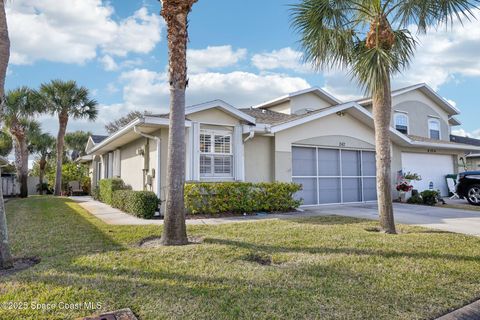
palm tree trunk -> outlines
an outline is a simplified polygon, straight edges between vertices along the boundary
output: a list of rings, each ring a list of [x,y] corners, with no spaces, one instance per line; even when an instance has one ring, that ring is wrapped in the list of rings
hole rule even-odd
[[[60,196],[62,191],[62,169],[63,161],[64,143],[64,139],[68,122],[68,115],[63,113],[59,113],[59,129],[57,137],[57,146],[56,150],[57,154],[56,165],[55,188],[54,193],[55,196]]]
[[[28,196],[28,151],[27,144],[25,140],[25,138],[23,138],[23,139],[19,141],[20,148],[20,166],[19,170],[20,190],[20,197],[23,198],[27,198]]]
[[[186,54],[188,38],[188,15],[196,0],[163,0],[161,14],[167,23],[168,35],[169,59],[170,97],[170,117],[167,162],[167,179],[166,184],[167,188],[166,207],[164,225],[161,242],[165,245],[184,245],[188,243],[185,220],[184,194],[186,150],[185,139],[185,92],[187,84],[187,67]]]
[[[45,172],[46,160],[43,155],[39,162],[39,195],[43,195],[44,192],[43,187],[44,176]]]
[[[8,65],[10,53],[10,45],[4,2],[4,0],[0,0],[0,119],[3,113],[5,90],[4,88],[5,84],[6,73]],[[3,196],[2,186],[0,184],[0,269],[13,268],[13,259],[10,253],[10,249],[8,239],[8,233]],[[1,174],[1,167],[0,172]]]
[[[391,143],[390,136],[391,110],[391,88],[389,76],[385,81],[382,92],[374,92],[372,98],[374,123],[375,129],[376,161],[377,175],[377,187],[378,203],[381,229],[386,233],[392,234],[396,233],[393,210],[392,197],[391,168]]]

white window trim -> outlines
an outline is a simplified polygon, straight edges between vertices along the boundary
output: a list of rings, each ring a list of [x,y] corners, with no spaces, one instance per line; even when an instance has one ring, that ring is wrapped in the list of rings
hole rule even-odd
[[[394,127],[398,132],[397,127],[397,118],[401,116],[406,117],[407,121],[407,134],[411,133],[410,132],[409,118],[408,113],[400,111],[395,111],[394,118]]]
[[[431,123],[435,123],[438,124],[439,140],[441,140],[442,139],[441,126],[440,120],[436,118],[429,118],[428,121],[428,135],[430,139],[432,139],[431,134],[431,130],[430,125]]]
[[[234,163],[235,159],[234,160],[233,141],[233,132],[227,130],[205,129],[200,129],[199,135],[198,137],[200,146],[200,140],[202,135],[211,135],[211,152],[202,152],[200,149],[200,158],[202,155],[213,156],[229,156],[231,160],[230,173],[229,175],[216,174],[213,172],[209,175],[202,174],[199,169],[199,176],[201,180],[220,180],[218,179],[230,180],[234,179],[234,173],[235,167]],[[229,153],[219,153],[215,152],[215,135],[230,136],[230,142]],[[214,170],[215,165],[212,159],[212,170]]]

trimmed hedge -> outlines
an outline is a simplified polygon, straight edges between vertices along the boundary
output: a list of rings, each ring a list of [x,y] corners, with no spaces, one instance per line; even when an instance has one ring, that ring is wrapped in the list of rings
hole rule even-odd
[[[221,182],[223,183],[193,183],[185,185],[185,207],[188,214],[209,214],[232,213],[249,213],[263,211],[267,212],[286,211],[299,207],[302,201],[294,199],[294,194],[301,190],[301,185],[293,183],[283,183],[279,182],[269,183]]]
[[[155,193],[146,191],[118,190],[113,192],[112,201],[112,207],[113,207],[138,217],[146,219],[150,219],[154,216],[159,204],[159,200]]]
[[[99,181],[99,187],[98,194],[99,200],[107,204],[112,205],[113,197],[113,193],[118,190],[126,190],[131,189],[130,187],[126,186],[123,180],[121,179],[115,178],[113,179],[103,179]]]

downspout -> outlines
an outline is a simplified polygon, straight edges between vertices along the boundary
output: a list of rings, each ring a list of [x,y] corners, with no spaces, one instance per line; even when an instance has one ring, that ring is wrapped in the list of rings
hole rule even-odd
[[[250,126],[249,129],[250,131],[248,136],[244,139],[244,143],[251,139],[253,139],[255,135],[255,131],[253,126]]]
[[[156,194],[159,200],[161,200],[161,138],[159,137],[149,135],[142,132],[135,126],[134,127],[134,132],[141,136],[146,137],[144,138],[152,139],[156,141],[157,149],[157,169],[155,174],[156,182]]]

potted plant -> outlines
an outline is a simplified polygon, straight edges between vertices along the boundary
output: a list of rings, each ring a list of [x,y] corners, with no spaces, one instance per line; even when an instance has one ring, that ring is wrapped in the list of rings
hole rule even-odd
[[[413,190],[413,187],[408,180],[404,180],[403,181],[398,184],[397,183],[396,190],[399,191],[399,201],[402,202],[405,200],[406,200],[406,195]]]

